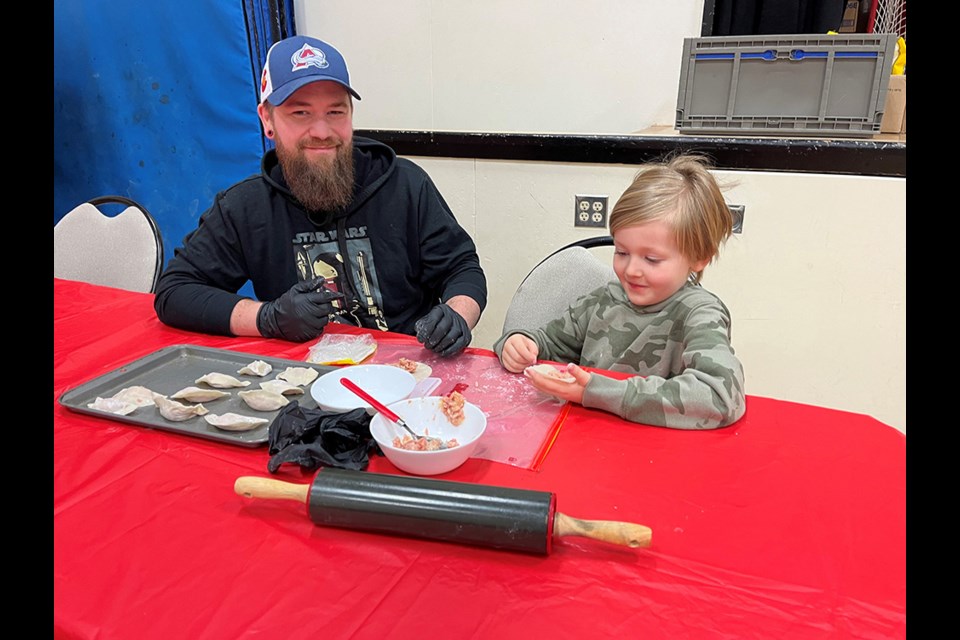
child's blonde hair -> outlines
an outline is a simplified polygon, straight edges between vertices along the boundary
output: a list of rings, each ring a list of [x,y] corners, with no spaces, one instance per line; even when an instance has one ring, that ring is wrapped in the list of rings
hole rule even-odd
[[[712,164],[706,156],[687,152],[643,165],[632,182],[615,204],[610,215],[609,226],[612,236],[621,228],[639,225],[657,220],[665,220],[672,226],[679,251],[692,262],[704,260],[713,261],[732,232],[733,217],[722,195],[720,186],[710,171]],[[699,282],[703,274],[702,270],[693,274],[693,282]]]

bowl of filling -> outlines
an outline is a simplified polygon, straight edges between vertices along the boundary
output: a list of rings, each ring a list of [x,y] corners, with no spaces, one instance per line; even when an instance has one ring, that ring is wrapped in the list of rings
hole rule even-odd
[[[411,428],[419,437],[414,437],[403,428],[382,414],[376,413],[369,424],[371,434],[388,460],[401,470],[414,475],[435,475],[445,473],[459,467],[473,454],[487,426],[486,416],[480,408],[466,401],[460,393],[454,392],[444,396],[431,396],[405,399],[386,406]]]

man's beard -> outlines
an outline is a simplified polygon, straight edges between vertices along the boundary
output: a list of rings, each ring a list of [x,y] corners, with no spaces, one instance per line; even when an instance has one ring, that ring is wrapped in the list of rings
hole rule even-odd
[[[353,195],[355,170],[352,155],[352,141],[347,141],[337,148],[336,153],[332,159],[319,158],[314,161],[309,160],[299,144],[295,150],[288,149],[277,138],[276,147],[278,159],[286,181],[292,192],[300,202],[310,211],[336,211],[344,208],[351,202]]]

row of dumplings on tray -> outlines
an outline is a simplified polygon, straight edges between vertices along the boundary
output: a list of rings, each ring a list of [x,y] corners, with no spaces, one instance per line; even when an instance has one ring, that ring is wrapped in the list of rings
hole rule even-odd
[[[193,384],[202,386],[187,386],[168,397],[143,386],[126,387],[109,398],[98,397],[87,407],[120,415],[128,415],[140,407],[156,406],[161,416],[167,420],[177,422],[188,420],[196,416],[202,416],[206,422],[220,429],[232,431],[246,431],[268,423],[268,419],[242,415],[231,412],[220,414],[211,413],[202,403],[215,401],[233,394],[225,389],[249,387],[251,383],[228,374],[211,372],[195,380]],[[272,380],[261,382],[259,389],[239,391],[237,395],[253,410],[266,412],[278,410],[289,403],[287,396],[304,394],[303,387],[314,381],[319,375],[315,369],[308,367],[288,367]],[[264,377],[274,370],[271,364],[261,360],[257,360],[239,369],[237,374]]]

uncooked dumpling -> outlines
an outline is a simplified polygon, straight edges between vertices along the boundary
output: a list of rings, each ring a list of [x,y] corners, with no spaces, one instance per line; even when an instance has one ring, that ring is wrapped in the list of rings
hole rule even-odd
[[[150,406],[154,406],[153,391],[143,386],[132,386],[124,388],[112,396],[112,398],[133,404],[139,407]]]
[[[259,411],[273,411],[289,404],[289,400],[283,395],[262,389],[256,389],[252,390],[239,392],[238,394],[250,408]]]
[[[304,394],[304,389],[303,389],[297,385],[281,380],[271,380],[260,383],[261,388],[268,391],[284,395],[297,395]]]
[[[277,379],[283,380],[299,386],[307,385],[313,381],[320,375],[315,369],[306,367],[289,367],[285,370],[277,375]]]
[[[432,372],[432,367],[422,362],[412,360],[402,357],[400,357],[398,361],[394,363],[390,363],[391,365],[402,369],[412,374],[417,382],[419,382],[429,377]]]
[[[120,415],[128,415],[137,409],[137,405],[131,402],[127,402],[114,397],[108,398],[97,397],[93,403],[88,403],[86,407]]]
[[[577,380],[564,369],[561,369],[549,364],[543,364],[531,365],[524,370],[525,376],[528,371],[533,371],[550,378],[565,382],[574,382]]]
[[[196,384],[205,383],[211,387],[220,388],[225,388],[244,387],[248,386],[252,383],[248,381],[242,381],[232,376],[225,374],[214,372],[205,375],[195,381]]]
[[[184,405],[178,402],[160,394],[154,393],[153,398],[156,405],[164,418],[171,421],[184,421],[197,416],[207,415],[208,411],[202,404],[188,405]]]
[[[272,371],[273,369],[272,365],[262,360],[257,360],[249,364],[238,370],[238,374],[258,376],[261,377],[266,375]]]
[[[217,428],[229,431],[247,431],[268,423],[268,419],[259,418],[232,413],[226,413],[221,415],[215,414],[209,414],[204,416],[204,420]]]
[[[193,386],[189,386],[169,396],[173,399],[185,400],[191,402],[206,402],[230,396],[229,392],[220,391],[216,389],[206,389]]]

